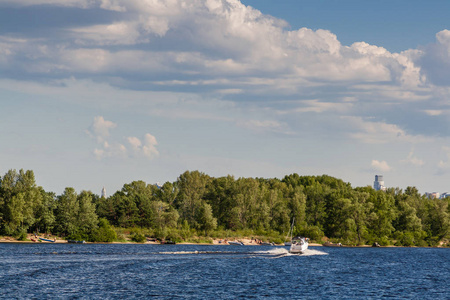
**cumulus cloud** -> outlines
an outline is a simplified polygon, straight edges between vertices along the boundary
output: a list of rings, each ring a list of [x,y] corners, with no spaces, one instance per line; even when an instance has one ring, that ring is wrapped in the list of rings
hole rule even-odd
[[[100,144],[101,148],[95,148],[93,152],[94,156],[98,159],[100,160],[104,158],[126,158],[127,156],[127,151],[126,147],[122,144],[115,142],[113,144],[109,144],[107,141],[104,142]]]
[[[144,157],[151,159],[156,157],[160,154],[156,148],[158,143],[155,137],[148,133],[144,136],[143,142],[136,137],[130,137],[126,138],[128,147],[119,141],[114,137],[110,137],[110,130],[116,128],[117,124],[106,120],[101,116],[94,117],[94,122],[87,131],[90,136],[96,138],[98,146],[93,150],[94,156],[98,159],[109,158],[113,157],[118,158],[137,157],[135,158]]]
[[[114,123],[110,121],[105,120],[103,116],[96,116],[92,124],[87,132],[87,133],[96,138],[99,143],[100,143],[104,142],[106,138],[110,136],[110,130],[117,127],[117,124]]]
[[[157,143],[158,145],[156,138],[152,135],[148,133],[144,136],[144,140],[142,143],[141,140],[136,137],[129,137],[127,138],[128,142],[129,143],[134,154],[134,155],[139,156],[143,156],[152,159],[158,156],[160,152],[156,149]]]
[[[444,85],[446,86],[450,85],[450,30],[442,30],[436,34],[436,42],[429,45],[424,48],[422,53],[423,54],[416,58],[416,62],[421,68],[422,72],[432,84],[440,85]]]
[[[260,110],[270,110],[269,121],[254,121],[264,117],[256,116],[235,124],[248,129],[290,133],[302,130],[283,118],[312,113],[325,115],[352,125],[350,136],[366,143],[379,143],[398,142],[417,143],[427,140],[424,136],[412,133],[413,119],[405,116],[401,121],[383,118],[389,112],[397,109],[405,115],[411,115],[417,110],[434,116],[440,113],[450,92],[441,90],[437,93],[433,78],[448,78],[449,31],[445,30],[436,34],[436,43],[420,49],[411,49],[395,54],[382,47],[358,41],[348,46],[342,45],[337,36],[329,30],[302,28],[291,30],[286,22],[263,13],[236,0],[155,0],[151,1],[133,0],[19,0],[5,2],[17,6],[24,6],[44,4],[82,8],[86,11],[107,11],[112,14],[97,22],[93,21],[82,25],[62,24],[61,29],[55,28],[52,35],[37,38],[24,34],[19,41],[0,35],[0,65],[6,74],[21,74],[35,80],[52,82],[74,76],[78,79],[95,78],[95,82],[105,82],[121,89],[148,91],[173,91],[198,94],[212,100],[231,101],[250,110],[258,106]],[[180,115],[192,115],[199,118],[203,115],[173,110]],[[419,102],[437,101],[437,105],[425,106]],[[378,122],[367,120],[372,115],[377,116]],[[284,101],[298,99],[295,104]],[[435,67],[443,74],[435,74]],[[82,16],[83,10],[76,10]]]
[[[101,74],[109,76],[119,76],[126,80],[137,80],[135,75],[128,79],[126,74],[146,73],[163,74],[177,80],[182,76],[190,80],[198,80],[199,76],[204,78],[232,76],[279,77],[290,79],[291,84],[288,88],[293,88],[303,80],[311,80],[370,82],[391,81],[401,85],[405,82],[420,82],[418,73],[408,55],[391,53],[385,49],[362,42],[357,42],[350,46],[342,46],[335,35],[327,30],[313,30],[305,28],[290,31],[285,29],[287,24],[283,21],[264,14],[257,10],[246,6],[237,0],[197,0],[188,2],[179,0],[169,1],[114,0],[70,1],[47,0],[29,1],[21,0],[22,6],[41,3],[82,7],[88,9],[101,9],[118,11],[118,15],[111,22],[69,29],[72,33],[72,43],[68,40],[62,40],[53,45],[43,40],[39,42],[50,47],[47,58],[43,57],[33,63],[42,64],[49,60],[53,62],[56,69]],[[108,48],[112,45],[134,45],[143,43],[147,44],[146,51],[128,48],[124,50]]]
[[[415,156],[414,155],[414,150],[411,150],[406,159],[402,160],[401,159],[401,163],[408,164],[415,166],[422,166],[426,163],[421,159],[420,159]]]
[[[387,172],[391,171],[391,168],[386,161],[384,161],[372,160],[371,165],[374,170],[382,172]]]
[[[104,25],[93,25],[95,26],[76,28],[72,29],[74,35],[78,38],[77,42],[81,44],[90,44],[85,41],[95,41],[95,44],[100,45],[109,45],[122,44],[124,45],[137,43],[139,37],[139,33],[135,27],[132,23],[120,22]]]

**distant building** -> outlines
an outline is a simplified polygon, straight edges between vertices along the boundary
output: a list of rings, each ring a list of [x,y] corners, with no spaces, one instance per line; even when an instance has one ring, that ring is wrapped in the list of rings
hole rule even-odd
[[[439,199],[440,197],[440,193],[436,192],[427,193],[429,192],[425,193],[428,198],[431,199]]]
[[[377,191],[382,190],[382,191],[386,191],[386,187],[384,185],[383,175],[375,175],[375,179],[373,188]]]
[[[440,197],[440,199],[444,199],[450,197],[450,193],[446,192],[444,193],[442,193]]]
[[[101,196],[102,198],[106,198],[106,191],[105,187],[103,187],[101,192]]]

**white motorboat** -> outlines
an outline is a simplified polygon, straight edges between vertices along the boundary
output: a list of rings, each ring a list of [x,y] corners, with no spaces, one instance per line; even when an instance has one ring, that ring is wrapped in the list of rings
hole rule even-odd
[[[301,237],[296,237],[291,240],[290,252],[289,250],[289,252],[293,254],[300,254],[304,253],[304,251],[308,249],[308,244],[309,246],[308,240],[307,238]]]

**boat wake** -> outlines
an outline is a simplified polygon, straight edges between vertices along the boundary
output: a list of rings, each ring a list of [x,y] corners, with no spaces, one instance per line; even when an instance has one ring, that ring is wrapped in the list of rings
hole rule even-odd
[[[299,254],[302,256],[309,256],[324,255],[328,255],[328,253],[317,250],[312,249],[308,249],[306,250],[305,250],[303,254]]]
[[[328,253],[316,250],[310,249],[305,250],[302,254],[291,254],[288,249],[279,247],[264,251],[252,251],[248,252],[236,251],[177,251],[163,252],[159,252],[159,254],[164,255],[221,255],[242,256],[257,257],[268,258],[272,259],[290,256],[307,256],[328,255]]]

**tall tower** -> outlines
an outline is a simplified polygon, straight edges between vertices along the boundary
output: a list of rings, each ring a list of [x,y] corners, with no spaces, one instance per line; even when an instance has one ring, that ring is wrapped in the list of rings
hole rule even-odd
[[[103,187],[101,193],[101,198],[106,198],[106,191],[105,187]]]
[[[386,189],[386,187],[384,185],[383,175],[375,175],[374,188],[374,189],[378,191],[381,190],[385,191]]]

